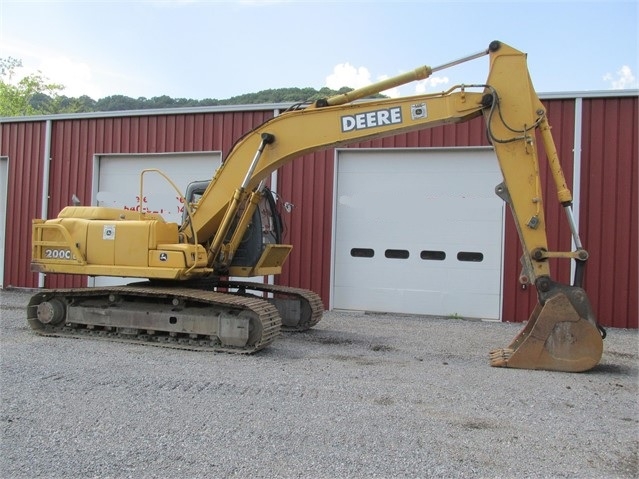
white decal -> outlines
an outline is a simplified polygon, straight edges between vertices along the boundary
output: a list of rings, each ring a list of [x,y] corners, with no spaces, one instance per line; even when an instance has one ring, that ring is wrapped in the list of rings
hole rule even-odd
[[[343,132],[383,126],[402,123],[402,116],[401,107],[395,107],[387,109],[378,110],[352,115],[341,116],[341,124]]]
[[[115,225],[105,225],[103,228],[103,240],[115,240]]]
[[[423,118],[427,118],[427,108],[425,103],[420,103],[422,104],[415,104],[411,105],[411,117],[414,121],[415,120]]]
[[[47,259],[61,259],[66,260],[77,259],[72,254],[70,250],[62,249],[44,249],[44,257]]]

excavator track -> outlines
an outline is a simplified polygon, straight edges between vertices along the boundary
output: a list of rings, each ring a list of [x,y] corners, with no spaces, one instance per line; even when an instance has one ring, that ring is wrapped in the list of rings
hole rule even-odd
[[[236,289],[243,293],[251,290],[272,295],[265,299],[274,305],[279,311],[282,321],[282,331],[305,331],[313,327],[322,319],[324,308],[321,298],[313,291],[285,286],[232,280],[224,281],[219,280],[216,285],[219,288],[231,288]]]
[[[270,303],[260,298],[187,288],[159,286],[148,284],[99,288],[59,289],[40,292],[32,297],[27,308],[27,317],[30,327],[39,335],[73,338],[89,338],[190,350],[223,352],[237,354],[252,354],[266,347],[280,335],[281,319],[277,309]]]
[[[270,303],[278,309],[281,321],[281,329],[288,332],[299,331],[305,331],[316,325],[323,318],[324,306],[319,295],[312,291],[305,289],[240,280],[223,280],[218,276],[197,278],[186,281],[146,281],[138,283],[133,283],[129,286],[145,286],[151,284],[161,285],[168,287],[185,288],[189,290],[214,291],[236,297],[253,297]]]

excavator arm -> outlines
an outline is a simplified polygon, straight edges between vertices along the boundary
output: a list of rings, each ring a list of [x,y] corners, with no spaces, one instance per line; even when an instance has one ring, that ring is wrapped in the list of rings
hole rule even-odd
[[[597,365],[602,355],[605,332],[597,323],[585,292],[582,288],[583,268],[589,254],[583,249],[572,213],[572,196],[566,184],[544,107],[538,99],[526,68],[522,68],[523,53],[494,41],[488,49],[498,54],[491,55],[484,114],[489,138],[495,150],[505,182],[496,187],[496,193],[510,206],[524,251],[522,280],[534,283],[537,290],[539,302],[524,328],[507,347],[490,351],[491,366],[578,372],[588,370]],[[555,186],[557,198],[564,209],[576,251],[549,251],[538,158],[536,131],[540,139]],[[559,284],[552,280],[548,258],[573,259],[576,263],[573,286]]]
[[[572,198],[563,175],[544,107],[537,96],[529,76],[525,54],[501,42],[492,42],[486,50],[439,67],[423,67],[373,85],[288,110],[252,130],[238,140],[179,230],[155,217],[132,218],[119,212],[96,208],[63,210],[58,220],[34,222],[34,249],[32,269],[36,271],[127,276],[184,280],[203,276],[232,274],[233,257],[251,221],[269,174],[288,162],[318,150],[467,120],[484,115],[488,139],[494,148],[504,180],[495,191],[510,206],[523,248],[523,277],[536,285],[539,302],[526,326],[508,347],[491,351],[491,366],[568,371],[586,371],[598,363],[602,353],[602,338],[586,295],[581,286],[583,267],[588,255],[581,245],[572,216]],[[394,99],[362,100],[367,96],[410,81],[426,78],[434,72],[485,55],[490,57],[489,76],[484,84],[456,86],[445,92]],[[538,137],[549,163],[558,199],[566,212],[576,251],[549,251],[539,168]],[[244,269],[245,276],[278,273],[291,246],[268,244],[256,267]],[[562,258],[577,261],[577,273],[574,285],[559,285],[551,277],[548,258]],[[129,260],[124,252],[117,260],[118,242],[125,243],[147,231],[148,245],[139,244],[143,259]],[[69,251],[63,259],[47,260],[43,255],[47,247],[55,242],[57,251]],[[115,257],[100,264],[103,245],[115,246]],[[90,246],[75,240],[75,233],[89,230],[88,242],[98,246],[89,252]],[[114,229],[118,228],[117,241],[105,237],[107,226]],[[54,314],[54,308],[47,306],[42,314],[45,319]]]

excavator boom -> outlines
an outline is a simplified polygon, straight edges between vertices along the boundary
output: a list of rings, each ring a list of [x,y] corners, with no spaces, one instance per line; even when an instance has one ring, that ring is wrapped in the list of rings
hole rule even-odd
[[[566,185],[545,109],[532,86],[525,54],[501,42],[492,42],[486,50],[436,68],[424,66],[370,86],[308,104],[293,107],[249,132],[237,141],[180,228],[155,216],[134,215],[114,209],[90,207],[65,208],[55,220],[34,220],[32,270],[40,272],[145,277],[153,281],[188,282],[219,276],[255,276],[279,273],[291,247],[274,241],[257,242],[255,260],[238,263],[238,252],[256,221],[259,203],[266,197],[265,182],[270,173],[290,161],[319,150],[464,121],[483,115],[488,138],[494,149],[504,179],[495,192],[510,206],[522,244],[524,271],[520,277],[536,285],[539,301],[527,324],[509,346],[490,352],[491,366],[585,372],[600,361],[603,343],[600,331],[582,285],[584,265],[589,255],[581,245],[572,215],[572,197]],[[221,297],[202,294],[171,296],[170,290],[137,285],[137,289],[109,290],[87,300],[84,292],[43,293],[35,296],[29,308],[29,320],[34,329],[59,330],[65,322],[83,328],[107,328],[129,330],[165,331],[172,335],[184,333],[194,336],[221,337],[228,346],[257,350],[270,341],[261,340],[261,331],[278,329],[272,322],[273,310],[241,302],[229,306]],[[442,93],[370,100],[363,98],[394,86],[428,77],[432,72],[488,54],[490,69],[485,83],[456,86]],[[238,288],[242,297],[249,288],[270,296],[285,325],[301,330],[316,323],[321,315],[321,300],[300,290],[252,288],[243,283],[223,283],[215,279],[213,287]],[[576,251],[549,251],[538,152],[538,138],[549,164],[558,200],[565,209]],[[560,285],[551,278],[549,258],[574,260],[577,272],[573,285]],[[176,311],[170,328],[148,318],[143,311],[149,301],[164,304],[156,317]],[[203,315],[217,316],[215,324],[204,327],[199,318]],[[67,253],[52,259],[45,254],[52,246]],[[180,312],[188,310],[186,324],[179,329]],[[112,311],[112,320],[104,320],[104,310]],[[118,308],[126,311],[124,321],[118,315]]]
[[[198,203],[192,219],[192,226],[198,238],[209,238],[219,232],[220,224],[238,185],[245,185],[244,189],[249,191],[255,188],[274,171],[281,166],[308,153],[331,147],[339,147],[353,143],[447,124],[467,121],[482,114],[482,101],[483,95],[481,91],[469,92],[470,86],[457,86],[444,93],[400,98],[365,101],[335,106],[316,107],[312,106],[299,110],[290,110],[264,123],[239,140],[228,155],[227,159],[216,172],[208,188]],[[255,165],[251,165],[256,151],[263,151]],[[187,237],[191,235],[190,226],[183,226],[182,230]],[[267,145],[261,146],[265,134],[269,140]],[[475,90],[483,88],[476,85]]]

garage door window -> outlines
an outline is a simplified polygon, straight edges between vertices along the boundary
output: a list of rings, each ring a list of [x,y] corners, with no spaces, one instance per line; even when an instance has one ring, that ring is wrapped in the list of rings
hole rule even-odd
[[[426,251],[421,251],[420,256],[420,258],[424,260],[441,261],[445,260],[447,254],[443,251],[438,251],[424,250]]]
[[[457,258],[459,261],[466,262],[482,262],[484,258],[483,254],[479,252],[466,252],[462,251],[457,254]]]
[[[409,257],[409,253],[407,250],[391,249],[387,249],[385,252],[385,256],[386,258],[395,259],[408,259]]]
[[[353,257],[370,258],[374,257],[374,250],[369,248],[352,248],[351,251],[351,256]]]

